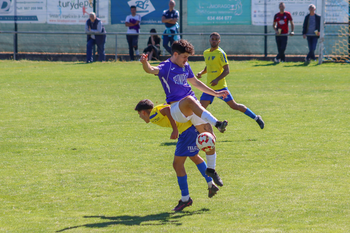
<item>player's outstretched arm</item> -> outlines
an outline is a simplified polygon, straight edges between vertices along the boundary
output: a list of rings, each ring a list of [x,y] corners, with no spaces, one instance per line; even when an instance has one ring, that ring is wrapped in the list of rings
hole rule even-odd
[[[168,106],[164,108],[160,110],[160,111],[162,115],[166,115],[168,118],[171,124],[173,130],[171,135],[170,138],[171,139],[177,139],[178,137],[178,128],[177,128],[175,120],[173,119],[171,115],[170,108],[169,106]]]
[[[199,79],[202,77],[200,76],[207,73],[207,68],[206,66],[203,70],[198,73],[197,73],[196,77]]]
[[[202,82],[195,77],[191,78],[186,79],[195,87],[201,91],[210,95],[218,97],[222,97],[226,98],[227,94],[228,96],[228,91],[224,90],[225,91],[214,91],[214,90],[210,88]]]
[[[149,62],[148,61],[148,55],[144,54],[142,54],[140,59],[140,63],[141,62],[146,73],[155,74],[156,76],[159,72],[159,71],[158,67],[151,66]]]

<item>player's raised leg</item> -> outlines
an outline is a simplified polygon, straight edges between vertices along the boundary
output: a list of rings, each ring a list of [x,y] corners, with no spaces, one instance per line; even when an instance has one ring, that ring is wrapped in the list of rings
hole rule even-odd
[[[214,149],[208,152],[206,152],[207,166],[207,170],[206,168],[205,174],[209,176],[214,179],[215,184],[220,185],[218,186],[223,186],[223,182],[219,175],[217,173],[215,169],[216,167],[216,160],[217,156],[215,148]],[[203,124],[197,125],[199,124],[195,125],[195,126],[199,133],[208,132],[209,132],[215,136],[213,129],[210,124]]]
[[[229,93],[226,98],[219,98],[225,101],[233,110],[237,110],[243,113],[256,121],[262,130],[264,127],[264,122],[261,117],[262,116],[257,115],[244,105],[242,104],[236,103],[231,94],[227,88],[225,88]],[[205,93],[203,93],[200,99],[200,102],[204,109],[205,108],[206,109],[214,100],[214,96],[209,95]]]
[[[210,198],[214,196],[219,190],[219,189],[213,182],[212,178],[207,175],[206,174],[205,172],[207,168],[207,163],[202,159],[204,158],[200,157],[198,154],[189,158],[196,164],[198,169],[207,182],[208,186],[208,197]]]
[[[188,96],[180,100],[178,105],[179,109],[184,116],[186,117],[190,116],[194,114],[196,115],[206,122],[209,123],[214,126],[222,133],[226,131],[226,126],[227,128],[228,123],[226,120],[222,121],[218,121],[211,113],[201,106],[199,102],[191,96]]]
[[[264,127],[264,122],[261,117],[262,116],[257,115],[252,111],[244,105],[235,102],[234,99],[232,99],[226,102],[233,110],[237,110],[243,113],[251,118],[257,122],[261,129],[265,128]]]

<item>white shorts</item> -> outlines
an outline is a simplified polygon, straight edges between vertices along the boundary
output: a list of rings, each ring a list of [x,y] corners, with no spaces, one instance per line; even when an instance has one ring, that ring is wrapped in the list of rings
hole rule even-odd
[[[171,105],[171,114],[174,120],[180,123],[185,123],[189,121],[191,121],[194,126],[205,124],[207,124],[207,122],[202,119],[195,114],[194,113],[190,116],[186,117],[181,111],[179,107],[179,101],[172,104]]]

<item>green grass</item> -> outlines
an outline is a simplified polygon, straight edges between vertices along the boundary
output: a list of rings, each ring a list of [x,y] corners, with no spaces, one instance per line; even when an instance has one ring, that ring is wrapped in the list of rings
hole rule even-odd
[[[315,63],[305,66],[301,63],[288,63],[273,65],[267,61],[230,62],[229,88],[237,102],[244,104],[257,114],[262,115],[266,125],[262,131],[254,121],[240,112],[230,110],[227,105],[218,99],[208,108],[218,119],[228,119],[229,127],[225,134],[217,134],[217,169],[224,182],[224,186],[213,199],[207,198],[207,185],[190,159],[186,163],[190,193],[194,201],[193,206],[180,213],[172,213],[171,209],[177,204],[180,194],[172,164],[175,142],[169,139],[172,130],[144,123],[133,109],[139,100],[146,98],[162,104],[166,98],[157,77],[144,73],[139,62],[95,63],[91,64],[75,63],[16,61],[0,61],[0,231],[9,232],[257,232],[350,232],[350,226],[350,123],[350,65],[326,64],[319,66]],[[204,62],[191,62],[192,70],[196,73],[204,67]]]

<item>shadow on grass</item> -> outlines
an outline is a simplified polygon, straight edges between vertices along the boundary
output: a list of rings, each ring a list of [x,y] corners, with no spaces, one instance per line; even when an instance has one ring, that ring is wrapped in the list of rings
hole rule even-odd
[[[311,64],[307,62],[303,62],[304,63],[291,64],[293,65],[290,64],[284,66],[286,67],[303,67],[308,66]]]
[[[257,67],[260,66],[275,66],[279,64],[280,63],[271,62],[273,63],[263,64],[259,64],[253,65]]]
[[[157,214],[153,214],[144,216],[132,216],[128,215],[116,216],[84,216],[84,218],[94,218],[104,220],[109,220],[104,222],[87,224],[69,227],[56,231],[57,232],[61,232],[69,230],[83,227],[90,228],[102,228],[117,225],[135,226],[136,225],[140,226],[140,225],[144,226],[155,225],[153,226],[160,225],[164,225],[168,224],[175,225],[182,225],[182,223],[178,220],[184,217],[194,215],[201,214],[210,210],[206,208],[201,209],[196,211],[183,211],[175,213],[176,212],[165,212]]]
[[[160,144],[162,146],[170,146],[177,145],[177,142],[165,142]]]
[[[96,63],[100,64],[105,63],[111,63],[113,62],[106,61],[102,62],[98,61],[91,62],[89,63],[81,61],[76,61],[78,62],[73,62],[66,64],[69,65],[86,65],[88,66],[93,64]]]

